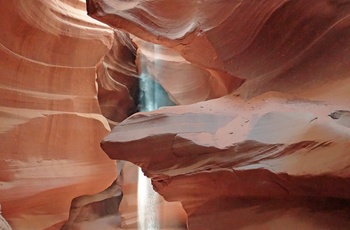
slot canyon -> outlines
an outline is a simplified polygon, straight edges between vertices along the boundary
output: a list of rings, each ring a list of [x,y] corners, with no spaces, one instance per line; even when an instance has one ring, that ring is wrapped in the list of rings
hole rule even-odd
[[[103,230],[126,229],[154,230],[350,230],[350,0],[16,0],[1,0],[0,6],[0,230]]]

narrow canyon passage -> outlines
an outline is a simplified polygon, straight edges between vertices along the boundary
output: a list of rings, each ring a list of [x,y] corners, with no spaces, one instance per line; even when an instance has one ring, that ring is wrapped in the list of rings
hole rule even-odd
[[[161,202],[165,202],[153,189],[150,178],[145,177],[140,167],[137,171],[138,176],[137,187],[137,191],[138,227],[139,230],[145,230],[152,229],[157,230],[166,227],[176,227],[174,226],[168,226],[174,223],[169,223],[169,220],[165,221],[161,221],[161,211],[165,211],[160,209]],[[169,99],[168,95],[161,85],[151,78],[147,70],[144,57],[141,57],[140,64],[141,71],[139,85],[140,86],[139,93],[139,102],[140,112],[146,112],[156,110],[163,106],[171,106],[175,104]],[[157,57],[157,50],[155,47],[154,50],[153,56]],[[153,68],[157,69],[157,62],[153,62]],[[176,210],[172,210],[174,215],[172,218],[176,219]],[[169,214],[171,215],[171,210],[168,210]],[[162,213],[163,219],[164,217],[164,213]],[[179,225],[183,224],[179,221]],[[124,174],[128,172],[125,170]]]
[[[126,229],[151,230],[174,229],[182,230],[186,229],[186,215],[179,202],[166,202],[159,194],[155,192],[151,183],[151,179],[147,178],[142,171],[141,168],[128,162],[119,162],[122,168],[120,183],[123,189],[123,198],[120,205],[121,223],[121,228]],[[160,84],[153,80],[148,72],[144,62],[143,57],[140,62],[141,71],[139,85],[139,108],[140,112],[146,112],[156,110],[163,106],[171,106],[176,105],[169,98],[168,94]],[[157,68],[157,62],[153,63],[153,68]],[[157,56],[156,49],[155,50],[154,56]]]
[[[68,0],[1,0],[0,6],[0,228],[16,230],[183,230],[331,230],[350,230],[350,0]]]

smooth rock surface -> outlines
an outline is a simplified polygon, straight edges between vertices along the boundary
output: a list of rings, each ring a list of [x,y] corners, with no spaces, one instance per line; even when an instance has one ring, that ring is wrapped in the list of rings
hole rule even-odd
[[[350,173],[349,137],[350,81],[350,1],[312,0],[226,1],[222,0],[206,1],[171,1],[161,0],[155,1],[137,0],[129,2],[106,0],[87,0],[89,15],[114,27],[122,29],[154,45],[146,45],[152,53],[139,51],[141,59],[156,62],[151,70],[172,96],[176,99],[176,83],[182,91],[186,86],[176,74],[195,76],[188,83],[194,92],[178,99],[193,103],[190,98],[204,100],[209,88],[202,80],[207,72],[219,82],[218,76],[227,76],[241,83],[217,96],[229,95],[218,99],[200,103],[133,115],[118,126],[102,141],[102,147],[111,158],[130,161],[140,166],[148,177],[152,179],[154,188],[167,200],[181,202],[188,216],[188,228],[194,229],[347,229],[350,225],[349,209]],[[177,53],[182,63],[180,68],[166,60],[170,55],[174,61]],[[185,62],[191,67],[186,71]]]
[[[137,111],[139,87],[139,80],[135,62],[136,56],[136,49],[129,36],[129,35],[123,32],[115,30],[114,33],[114,40],[112,48],[104,58],[103,62],[97,70],[98,98],[102,113],[109,121],[112,126],[126,118]]]
[[[100,149],[99,142],[110,130],[107,120],[103,117],[98,103],[95,70],[111,47],[113,42],[113,32],[109,27],[90,18],[86,14],[84,1],[60,1],[18,0],[18,1],[0,1],[0,74],[0,155],[0,203],[2,207],[2,213],[13,229],[59,229],[67,219],[71,201],[78,196],[97,193],[105,189],[116,178],[116,165]]]
[[[138,71],[140,75],[147,75],[152,79],[160,83],[166,91],[173,102],[178,105],[185,105],[216,98],[227,95],[240,86],[244,82],[240,79],[236,78],[224,73],[220,73],[202,68],[187,61],[178,53],[173,50],[161,45],[154,44],[134,37],[133,40],[138,46],[136,63],[138,67]],[[161,98],[157,98],[156,100],[161,100]]]
[[[176,50],[185,60],[210,72],[213,77],[225,75],[245,81],[243,93],[246,98],[273,90],[286,92],[290,91],[289,85],[297,88],[302,92],[308,90],[310,84],[316,85],[326,80],[331,84],[338,79],[346,78],[349,72],[350,6],[349,1],[339,0],[276,0],[262,1],[258,0],[248,1],[235,0],[231,1],[221,0],[206,1],[194,0],[175,0],[170,3],[166,0],[149,1],[145,0],[137,0],[130,2],[118,0],[87,0],[88,11],[91,16],[114,27],[123,29],[144,40]]]
[[[112,183],[118,175],[115,164],[100,150],[99,143],[103,136],[102,147],[110,158],[129,161],[139,165],[147,176],[152,179],[153,186],[167,201],[180,201],[187,214],[187,228],[192,229],[318,229],[350,229],[350,157],[349,153],[350,141],[350,2],[346,0],[255,0],[249,1],[203,0],[87,0],[87,11],[92,17],[124,31],[115,31],[87,16],[84,0],[19,0],[0,2],[0,96],[0,199],[3,215],[13,229],[60,229],[66,221],[67,229],[124,228],[140,228],[155,213],[135,214],[138,204],[155,200],[134,198],[131,194],[148,194],[147,190],[136,189],[134,183],[121,185],[125,195],[121,203],[119,185]],[[176,104],[188,105],[161,109],[157,111],[137,114],[118,124],[138,109],[138,76],[145,73],[161,84]],[[169,209],[163,208],[169,205],[162,200],[158,203],[159,225],[183,229],[185,216],[178,204]],[[174,218],[170,217],[168,210],[175,210]],[[109,127],[117,125],[107,137]],[[67,223],[69,208],[72,202],[70,217]]]
[[[277,229],[288,223],[289,229],[327,229],[335,224],[340,229],[346,229],[349,225],[350,156],[348,150],[350,142],[350,133],[348,127],[340,124],[329,115],[341,108],[350,109],[349,103],[329,104],[325,101],[308,100],[291,95],[276,93],[266,93],[245,102],[235,95],[187,106],[168,107],[157,111],[133,115],[113,129],[111,133],[102,141],[102,148],[112,158],[130,161],[142,167],[146,175],[152,179],[155,190],[169,201],[180,201],[188,214],[188,225],[190,229],[228,229],[232,226],[244,229],[256,229],[259,225],[259,220],[264,219],[264,228]],[[328,219],[319,223],[315,220],[321,217]],[[308,217],[302,220],[300,215]]]
[[[123,196],[122,191],[120,186],[116,179],[109,187],[103,191],[97,194],[89,195],[85,195],[77,197],[72,200],[69,218],[68,220],[61,229],[63,230],[76,229],[93,229],[99,226],[93,226],[101,220],[107,219],[105,229],[112,229],[120,225],[121,219],[120,221],[119,207]],[[91,225],[91,227],[87,226]]]

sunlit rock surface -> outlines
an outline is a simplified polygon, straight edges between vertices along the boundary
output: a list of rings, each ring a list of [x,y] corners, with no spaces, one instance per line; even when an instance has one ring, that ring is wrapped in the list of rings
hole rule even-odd
[[[235,0],[231,1],[221,0],[206,1],[192,0],[188,1],[182,0],[169,1],[165,0],[154,1],[138,0],[131,1],[109,0],[88,0],[88,11],[91,16],[112,26],[126,30],[134,35],[150,42],[172,48],[182,55],[184,59],[217,75],[223,74],[246,81],[245,97],[251,97],[270,90],[280,90],[289,91],[282,86],[291,85],[304,91],[310,87],[305,82],[319,83],[310,81],[316,78],[321,78],[330,82],[349,75],[349,44],[350,6],[349,1],[339,0],[276,0],[262,1],[258,0],[248,1]]]
[[[111,158],[127,160],[140,165],[148,177],[152,178],[155,189],[169,201],[181,201],[189,217],[189,229],[196,229],[227,229],[231,226],[241,227],[249,226],[254,230],[261,224],[259,220],[264,219],[264,228],[279,229],[283,223],[288,224],[291,229],[327,229],[336,224],[337,229],[346,229],[349,225],[350,156],[348,150],[350,142],[349,128],[328,115],[340,109],[350,109],[349,103],[329,104],[325,101],[307,100],[299,97],[276,93],[267,93],[245,102],[235,95],[189,106],[159,109],[158,111],[134,115],[115,128],[102,142],[102,147]],[[328,219],[323,222],[316,222],[320,217]]]
[[[212,99],[226,95],[231,92],[243,83],[243,81],[237,78],[232,77],[226,74],[210,71],[192,64],[184,59],[181,55],[171,49],[167,48],[163,46],[147,42],[138,38],[134,38],[133,41],[138,45],[136,62],[139,70],[140,75],[147,74],[152,79],[159,82],[166,91],[173,102],[178,105],[184,105]],[[154,100],[162,100],[160,96]]]
[[[92,19],[86,15],[85,3],[80,1],[60,1],[18,0],[18,1],[0,1],[0,96],[0,155],[0,203],[2,207],[2,214],[14,229],[59,229],[67,219],[71,201],[78,196],[97,193],[108,187],[116,177],[116,166],[100,149],[99,142],[109,131],[107,120],[102,116],[97,98],[96,68],[113,44],[113,31],[107,26]]]
[[[349,0],[270,0],[266,1],[216,0],[208,1],[186,0],[88,0],[88,11],[91,16],[123,31],[119,32],[86,16],[84,0],[19,0],[0,2],[0,73],[0,147],[0,201],[2,213],[13,229],[60,229],[65,221],[65,228],[112,228],[120,224],[118,209],[120,191],[117,184],[111,184],[117,175],[115,164],[99,149],[99,142],[109,131],[109,125],[113,126],[137,110],[137,76],[145,73],[163,85],[172,100],[177,104],[189,104],[228,95],[222,98],[192,105],[168,108],[153,112],[136,114],[116,127],[102,142],[102,146],[111,158],[131,161],[140,166],[153,181],[154,188],[168,200],[181,202],[188,215],[188,228],[196,229],[349,229],[349,175],[350,65]],[[121,203],[126,227],[140,227],[134,208],[138,205],[130,195],[135,192],[135,184],[124,185],[126,204]],[[170,226],[183,225],[183,213],[177,211],[180,221],[176,221],[161,208],[160,222],[172,222]],[[72,199],[70,219],[66,222]]]
[[[200,84],[208,72],[215,77],[224,74],[241,83],[222,93],[227,96],[217,99],[186,106],[180,106],[134,115],[117,126],[102,142],[102,147],[111,158],[127,160],[139,165],[152,180],[155,189],[169,201],[181,201],[188,215],[188,228],[194,229],[347,229],[350,225],[349,207],[350,175],[349,135],[350,87],[350,2],[341,0],[245,1],[164,1],[130,1],[88,0],[88,11],[91,16],[116,28],[121,28],[144,40],[158,45],[140,46],[140,60],[144,60],[155,63],[150,71],[164,86],[170,96],[176,99],[176,80],[176,73],[186,69],[185,62],[191,67],[181,75],[195,76],[188,81],[199,100],[203,100],[210,84]],[[192,96],[182,98],[184,90],[178,100],[188,100],[182,104],[191,103]],[[182,65],[167,62],[168,56]],[[163,80],[168,75],[175,77]]]

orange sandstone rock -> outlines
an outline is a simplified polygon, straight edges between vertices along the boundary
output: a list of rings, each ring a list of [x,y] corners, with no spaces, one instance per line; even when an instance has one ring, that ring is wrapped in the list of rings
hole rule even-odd
[[[152,180],[154,189],[169,201],[180,201],[188,215],[188,225],[190,229],[230,229],[229,226],[242,227],[252,225],[252,230],[258,227],[259,219],[265,219],[264,228],[279,229],[282,223],[288,223],[291,228],[299,227],[303,229],[321,229],[337,224],[339,229],[346,229],[350,222],[348,216],[350,179],[348,147],[350,143],[349,128],[330,116],[338,108],[350,109],[346,102],[331,105],[326,102],[308,100],[285,94],[265,93],[246,102],[234,95],[186,106],[180,106],[164,108],[157,111],[133,115],[113,129],[111,133],[102,140],[102,148],[111,158],[127,160],[139,165]],[[322,215],[329,221],[316,223]],[[303,221],[299,215],[306,215],[305,223],[299,224]],[[338,112],[336,117],[347,116],[342,112]],[[323,214],[313,213],[312,209]],[[253,212],[258,206],[260,211]]]
[[[116,165],[100,149],[98,141],[110,131],[107,120],[102,116],[97,98],[97,94],[95,70],[111,47],[113,42],[113,32],[108,26],[93,20],[86,15],[85,5],[78,1],[1,1],[0,6],[0,73],[0,121],[0,202],[2,206],[2,213],[13,229],[59,229],[67,218],[71,200],[78,196],[96,193],[104,189],[115,179]]]

